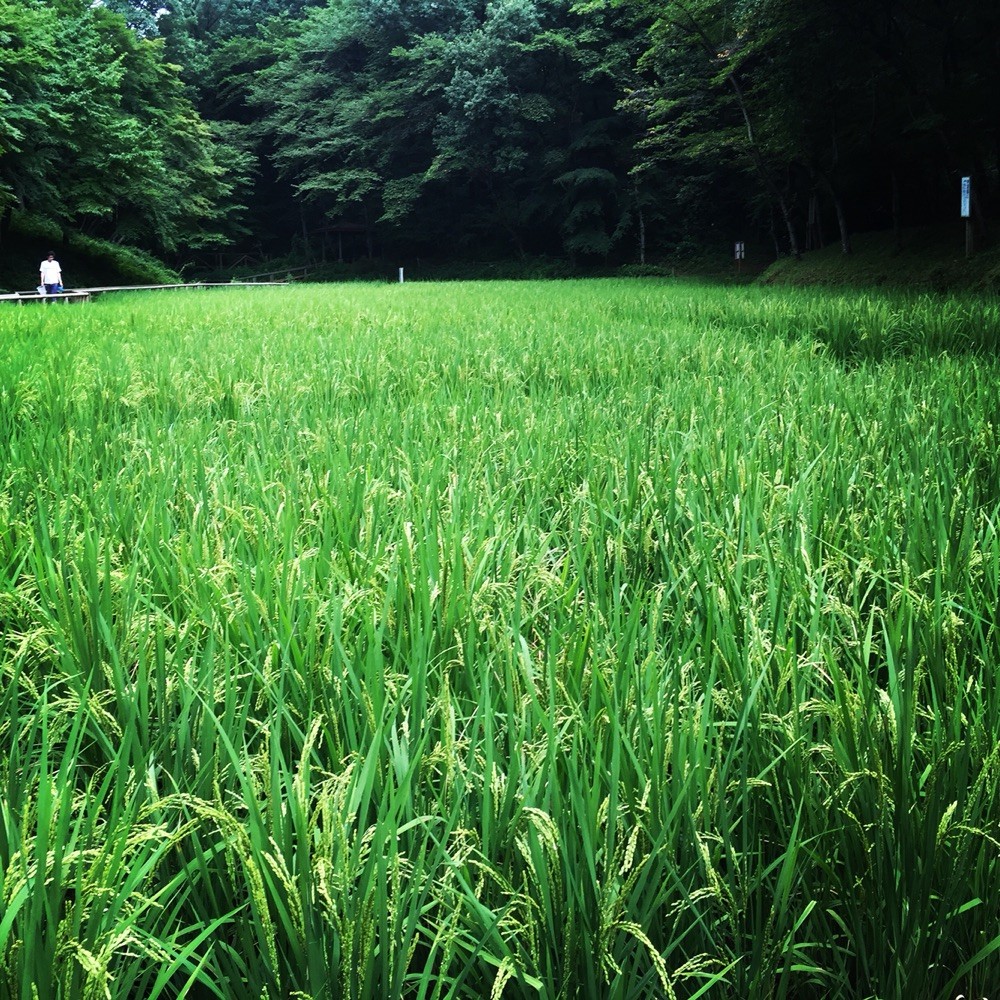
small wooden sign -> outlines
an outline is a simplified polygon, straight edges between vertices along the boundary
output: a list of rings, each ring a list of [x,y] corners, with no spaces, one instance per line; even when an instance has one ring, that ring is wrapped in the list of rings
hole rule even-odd
[[[963,177],[961,181],[961,218],[970,218],[971,212],[971,177]]]
[[[735,260],[741,260],[745,259],[745,242],[735,242]]]

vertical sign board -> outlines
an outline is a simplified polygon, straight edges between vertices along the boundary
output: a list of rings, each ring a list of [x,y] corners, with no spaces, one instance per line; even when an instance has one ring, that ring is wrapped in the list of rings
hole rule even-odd
[[[966,257],[971,257],[974,251],[974,245],[973,229],[971,215],[971,177],[963,177],[961,180],[961,217],[966,220]]]
[[[741,260],[745,259],[745,246],[744,242],[735,242],[735,260]]]

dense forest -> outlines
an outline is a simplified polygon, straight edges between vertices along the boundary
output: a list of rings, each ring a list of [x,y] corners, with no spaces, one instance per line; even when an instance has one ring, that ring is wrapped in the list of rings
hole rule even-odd
[[[0,244],[19,212],[47,220],[61,229],[139,247],[177,264],[201,252],[251,253],[263,258],[330,254],[335,260],[401,254],[486,260],[544,255],[580,262],[639,263],[744,238],[776,257],[838,242],[849,253],[852,232],[894,230],[958,218],[961,177],[972,176],[972,217],[984,240],[1000,199],[1000,8],[977,0],[244,0],[0,0]]]

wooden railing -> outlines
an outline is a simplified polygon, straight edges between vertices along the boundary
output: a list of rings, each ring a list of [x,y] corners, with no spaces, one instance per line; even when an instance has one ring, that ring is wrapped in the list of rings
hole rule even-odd
[[[48,293],[40,294],[36,291],[0,294],[0,301],[11,301],[20,304],[34,302],[44,302],[52,300],[75,301],[86,302],[90,297],[90,290],[71,290],[58,293]]]
[[[179,284],[112,286],[101,286],[69,290],[58,293],[40,294],[36,291],[29,291],[0,294],[0,301],[14,302],[19,304],[45,302],[61,300],[67,302],[73,301],[86,302],[93,296],[113,292],[192,289],[245,287],[251,286],[258,287],[287,284],[281,281],[241,281],[239,282],[203,282]]]
[[[248,283],[260,283],[262,279],[266,279],[270,283],[287,283],[285,282],[275,282],[275,279],[281,276],[285,276],[293,280],[298,280],[307,278],[312,269],[309,265],[292,268],[282,268],[258,274],[245,276],[242,280]]]

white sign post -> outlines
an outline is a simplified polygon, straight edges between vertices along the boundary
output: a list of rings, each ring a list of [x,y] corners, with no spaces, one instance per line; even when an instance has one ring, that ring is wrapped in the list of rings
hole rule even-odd
[[[961,178],[961,217],[966,220],[966,257],[971,257],[973,252],[973,230],[971,214],[971,177],[966,176]]]
[[[737,241],[735,244],[734,253],[734,259],[736,260],[737,268],[737,273],[740,274],[741,270],[742,262],[745,258],[745,243],[741,241]]]

